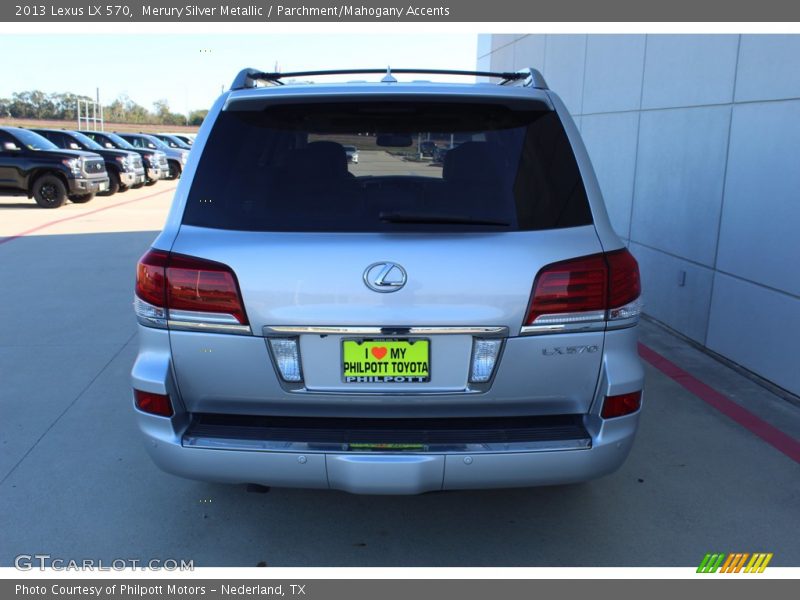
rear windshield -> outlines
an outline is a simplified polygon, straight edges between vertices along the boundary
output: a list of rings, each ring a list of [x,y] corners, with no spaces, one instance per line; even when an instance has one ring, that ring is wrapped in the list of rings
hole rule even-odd
[[[539,230],[591,224],[592,220],[586,194],[572,150],[557,115],[553,111],[509,108],[505,105],[407,101],[364,101],[349,103],[274,104],[262,110],[221,112],[206,143],[191,187],[183,219],[184,224],[215,228],[260,231],[356,232],[493,231]],[[346,149],[357,149],[359,161],[350,161]]]

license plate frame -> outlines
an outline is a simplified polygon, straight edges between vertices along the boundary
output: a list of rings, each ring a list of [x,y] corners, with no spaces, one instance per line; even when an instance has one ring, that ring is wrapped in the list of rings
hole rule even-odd
[[[388,385],[429,383],[431,379],[432,368],[431,363],[431,342],[429,338],[382,337],[372,338],[351,338],[342,338],[341,343],[340,366],[341,381],[346,384],[384,384]],[[423,344],[425,349],[427,368],[424,375],[414,373],[402,374],[397,373],[397,367],[393,365],[385,368],[389,371],[394,367],[392,372],[365,372],[361,374],[347,374],[346,367],[348,362],[362,362],[360,358],[356,361],[348,360],[348,354],[347,349],[349,344],[354,344],[355,348],[362,347],[371,353],[372,348],[386,348],[386,352],[383,357],[379,358],[374,354],[370,360],[367,356],[364,360],[372,364],[387,364],[396,362],[415,363],[421,362],[416,360],[402,361],[397,361],[398,353],[392,352],[393,349],[398,350],[405,348],[406,351],[418,343]],[[381,362],[384,357],[388,359],[386,363]]]

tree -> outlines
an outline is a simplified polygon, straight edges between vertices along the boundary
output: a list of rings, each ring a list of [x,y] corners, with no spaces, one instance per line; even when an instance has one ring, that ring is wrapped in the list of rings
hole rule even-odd
[[[69,92],[57,93],[47,93],[37,90],[13,93],[11,98],[0,98],[0,117],[6,117],[22,119],[54,119],[71,121],[77,119],[77,105],[79,101],[92,101],[90,97]],[[103,107],[103,115],[106,121],[118,123],[145,124],[186,125],[187,117],[183,114],[171,112],[167,99],[160,99],[154,103],[154,113],[135,102],[126,94],[122,94],[109,104]],[[200,125],[208,111],[193,111],[189,117],[193,124]]]
[[[197,110],[190,112],[188,120],[188,125],[200,126],[203,122],[208,113],[208,110]]]
[[[77,116],[77,105],[79,101],[83,102],[92,100],[89,96],[77,95],[71,92],[51,94],[51,101],[53,105],[53,115],[47,118],[66,120],[75,120]]]
[[[167,99],[160,99],[154,103],[155,115],[158,123],[166,125],[183,125],[186,121],[186,117],[181,114],[171,112],[168,103]]]

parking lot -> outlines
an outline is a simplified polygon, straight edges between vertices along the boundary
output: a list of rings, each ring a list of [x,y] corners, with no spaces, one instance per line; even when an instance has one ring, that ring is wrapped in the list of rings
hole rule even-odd
[[[201,566],[696,566],[706,552],[773,552],[772,566],[800,566],[797,524],[800,520],[800,408],[718,362],[648,320],[640,328],[647,375],[641,427],[632,454],[619,472],[582,485],[533,489],[438,493],[406,497],[353,496],[341,492],[275,489],[267,493],[249,493],[244,486],[225,486],[183,480],[159,471],[148,458],[132,417],[129,372],[136,353],[136,325],[131,306],[134,266],[163,223],[176,183],[162,182],[154,186],[51,211],[23,198],[0,197],[0,279],[3,291],[0,309],[0,396],[2,452],[0,458],[0,566],[11,566],[16,555],[43,553],[67,559],[190,559]],[[369,161],[362,152],[358,174],[369,172]]]

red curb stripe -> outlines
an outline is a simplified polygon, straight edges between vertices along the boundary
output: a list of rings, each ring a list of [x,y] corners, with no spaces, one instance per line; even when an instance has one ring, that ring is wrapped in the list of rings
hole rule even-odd
[[[129,200],[100,208],[87,212],[83,212],[78,214],[48,222],[17,234],[0,239],[0,245],[4,244],[60,223],[83,217],[105,211],[110,209],[151,198],[167,192],[174,191],[174,188],[153,193],[142,197]]]
[[[800,463],[800,442],[747,410],[721,393],[690,374],[651,348],[639,342],[639,354],[646,361],[666,375],[674,380],[691,393],[748,430],[796,462]]]

